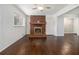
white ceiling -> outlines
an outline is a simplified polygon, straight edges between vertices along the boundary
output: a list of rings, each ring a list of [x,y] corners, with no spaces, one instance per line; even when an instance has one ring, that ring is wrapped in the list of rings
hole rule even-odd
[[[15,5],[18,6],[22,11],[23,9],[24,13],[26,13],[28,15],[49,15],[54,14],[61,9],[67,6],[67,4],[44,4],[45,7],[52,7],[48,10],[46,10],[42,12],[36,9],[36,10],[31,9],[35,7],[37,7],[33,4],[17,4],[19,5]],[[40,3],[40,5],[41,5],[41,4]]]
[[[73,9],[66,13],[66,15],[75,15],[79,16],[79,7],[75,7],[77,8]]]

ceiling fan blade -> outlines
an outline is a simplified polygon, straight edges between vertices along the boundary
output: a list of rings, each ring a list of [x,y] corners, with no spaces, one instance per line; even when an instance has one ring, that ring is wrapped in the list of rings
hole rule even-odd
[[[46,9],[50,9],[52,7],[46,7]]]
[[[36,7],[31,9],[34,9],[32,10],[38,9]]]

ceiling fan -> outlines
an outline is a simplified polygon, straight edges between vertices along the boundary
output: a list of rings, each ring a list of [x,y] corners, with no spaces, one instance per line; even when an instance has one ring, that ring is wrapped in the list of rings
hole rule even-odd
[[[34,7],[31,9],[34,10],[45,11],[51,9],[51,7],[44,5],[40,5],[34,4]]]

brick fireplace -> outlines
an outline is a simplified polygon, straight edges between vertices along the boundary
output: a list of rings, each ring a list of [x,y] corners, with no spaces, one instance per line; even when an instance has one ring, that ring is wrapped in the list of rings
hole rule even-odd
[[[45,16],[30,16],[30,38],[34,39],[33,38],[35,39],[36,38],[40,39],[38,38],[46,38],[46,23]]]

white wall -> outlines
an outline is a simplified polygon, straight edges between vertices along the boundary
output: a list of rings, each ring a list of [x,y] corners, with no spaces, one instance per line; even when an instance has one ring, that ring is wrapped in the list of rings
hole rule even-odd
[[[59,16],[57,19],[57,36],[64,36],[64,20],[63,16]]]
[[[64,36],[64,20],[63,16],[54,16],[53,14],[54,24],[54,28],[53,26],[54,31],[53,32],[55,36]]]
[[[1,16],[0,17],[0,49],[2,47],[2,43],[1,40],[3,39],[2,34],[3,34],[2,31],[3,33],[2,26],[3,28]],[[0,15],[1,13],[1,8],[0,10]]]
[[[74,15],[70,14],[66,14],[69,15],[65,17],[64,22],[64,33],[77,33],[79,36],[79,19],[78,15],[72,14]]]
[[[74,24],[73,22],[74,29],[73,29],[75,34],[76,32],[78,36],[79,34],[79,17],[78,16],[74,18]]]
[[[74,26],[73,22],[74,24],[74,20],[70,18],[66,17],[64,19],[64,32],[67,33],[73,33],[73,28],[74,30],[73,26],[74,28],[73,24]]]
[[[0,5],[0,16],[1,16],[1,19],[0,19],[1,23],[0,23],[0,26],[2,26],[2,30],[0,29],[2,33],[1,35],[2,35],[2,39],[0,38],[0,51],[4,50],[6,48],[18,40],[18,39],[22,38],[25,35],[25,27],[15,27],[13,26],[13,20],[14,18],[13,18],[15,13],[18,13],[20,15],[24,17],[27,17],[21,12],[22,11],[17,8],[14,5]],[[2,31],[3,30],[3,31]]]
[[[1,20],[0,18],[0,39],[2,39],[2,34],[1,36],[2,32],[1,33],[2,30],[1,24]]]
[[[29,17],[30,16],[26,15],[25,27],[25,34],[29,33],[28,32],[28,25],[27,20],[28,22]]]
[[[30,34],[30,16],[28,16],[27,20],[26,24],[27,23],[26,25],[27,29],[26,30],[26,34]]]
[[[56,25],[55,22],[56,22],[52,15],[46,15],[46,34],[49,35],[55,35],[55,29]]]

